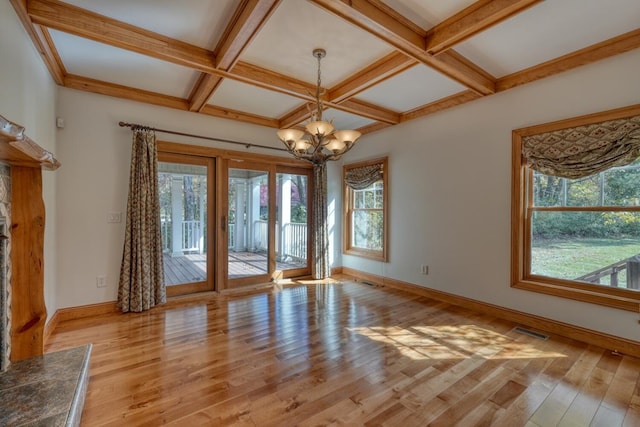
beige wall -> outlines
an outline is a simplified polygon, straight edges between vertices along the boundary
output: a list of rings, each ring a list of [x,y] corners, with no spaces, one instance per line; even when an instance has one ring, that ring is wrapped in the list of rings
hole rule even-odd
[[[624,106],[640,102],[638,75],[640,68],[640,49],[613,58],[417,120],[361,138],[360,146],[349,154],[348,162],[388,154],[390,176],[390,261],[386,264],[345,256],[342,263],[346,266],[510,308],[640,341],[637,313],[626,312],[510,288],[510,203],[511,131],[518,128]],[[418,270],[421,264],[429,264],[429,275],[423,277]]]
[[[9,1],[0,1],[0,115],[25,127],[26,134],[47,150],[56,153],[55,103],[57,89],[38,53],[35,49]],[[44,267],[45,287],[45,299],[49,317],[57,310],[56,290],[57,286],[57,260],[55,248],[56,234],[56,184],[57,172],[43,172],[43,194],[46,210],[45,247],[45,263]]]

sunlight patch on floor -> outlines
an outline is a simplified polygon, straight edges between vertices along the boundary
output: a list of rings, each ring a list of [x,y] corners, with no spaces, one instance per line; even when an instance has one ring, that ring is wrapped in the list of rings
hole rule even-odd
[[[487,359],[557,358],[567,356],[561,353],[543,350],[535,343],[520,341],[499,333],[473,325],[446,325],[444,326],[413,326],[405,328],[394,326],[383,326],[348,328],[348,330],[382,343],[393,346],[404,356],[414,359],[464,359],[472,357],[481,357]]]

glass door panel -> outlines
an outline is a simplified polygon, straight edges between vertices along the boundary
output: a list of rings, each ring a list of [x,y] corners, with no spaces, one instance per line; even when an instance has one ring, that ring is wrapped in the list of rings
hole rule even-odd
[[[208,283],[208,252],[207,225],[208,215],[207,208],[208,168],[206,159],[191,158],[187,156],[165,155],[160,154],[160,160],[158,164],[161,228],[163,247],[164,277],[168,295],[173,295],[210,289]],[[171,159],[176,161],[162,161]]]
[[[258,280],[268,280],[269,264],[269,173],[265,171],[244,169],[228,168],[228,219],[227,223],[228,237],[228,280],[241,284],[250,283]]]
[[[290,173],[278,172],[276,176],[276,251],[276,270],[282,271],[286,277],[308,273],[309,244],[308,215],[309,210],[308,199],[309,178],[308,173]]]

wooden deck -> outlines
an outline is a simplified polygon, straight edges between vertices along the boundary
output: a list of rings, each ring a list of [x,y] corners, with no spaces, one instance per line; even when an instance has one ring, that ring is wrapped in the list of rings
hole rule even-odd
[[[302,426],[495,426],[499,427],[578,426],[640,426],[640,360],[566,338],[552,336],[546,341],[515,332],[514,323],[401,291],[367,286],[344,279],[342,284],[297,285],[280,290],[233,296],[221,295],[158,307],[144,313],[115,314],[58,322],[46,347],[47,352],[93,343],[89,384],[81,424],[89,426]]]
[[[204,281],[206,278],[206,256],[203,254],[186,255],[179,257],[174,257],[164,254],[165,278],[165,282],[166,286]],[[267,273],[267,254],[247,252],[229,252],[229,259],[228,270],[230,279],[245,277]],[[304,264],[293,262],[276,262],[277,270],[283,270],[295,268],[304,268]]]

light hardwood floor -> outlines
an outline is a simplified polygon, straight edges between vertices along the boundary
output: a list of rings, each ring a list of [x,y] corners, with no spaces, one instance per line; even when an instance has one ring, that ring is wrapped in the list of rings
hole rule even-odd
[[[84,426],[195,425],[282,426],[304,425],[475,426],[640,426],[640,360],[564,338],[552,336],[546,341],[513,331],[514,324],[493,317],[399,291],[373,287],[345,280],[340,284],[302,284],[278,290],[250,294],[208,296],[201,302],[175,303],[140,314],[116,314],[62,322],[55,328],[46,350],[53,351],[88,343],[94,343],[88,392],[82,419]]]

